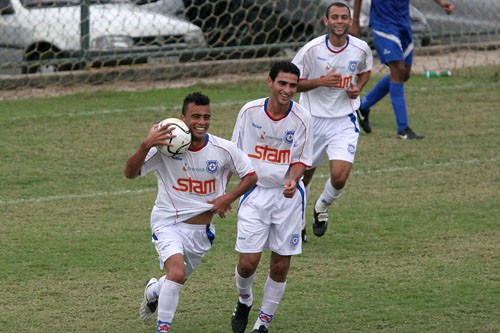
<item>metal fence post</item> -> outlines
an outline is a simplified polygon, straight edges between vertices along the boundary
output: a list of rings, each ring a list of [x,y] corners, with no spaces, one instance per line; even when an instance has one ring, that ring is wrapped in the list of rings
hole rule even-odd
[[[89,55],[88,52],[90,43],[89,28],[90,24],[89,13],[90,0],[81,0],[80,23],[80,32],[81,30],[80,39],[80,69],[82,70],[86,69]]]

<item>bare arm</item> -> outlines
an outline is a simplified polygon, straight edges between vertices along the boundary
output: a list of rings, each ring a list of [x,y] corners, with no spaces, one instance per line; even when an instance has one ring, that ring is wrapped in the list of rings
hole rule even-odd
[[[315,79],[301,79],[298,84],[298,92],[305,92],[322,86],[327,87],[337,87],[341,84],[342,76],[339,74],[335,74],[336,69],[334,68],[329,74]]]
[[[366,72],[359,74],[357,80],[357,85],[361,91],[368,82],[370,78],[371,72]]]
[[[356,84],[352,83],[351,82],[351,86],[345,91],[350,99],[356,99],[359,95],[364,87],[368,81],[370,77],[371,72],[366,72],[358,75]]]
[[[451,14],[455,8],[455,6],[453,3],[443,0],[434,0],[446,13],[447,14]]]
[[[303,175],[306,169],[305,165],[304,165],[300,163],[297,163],[290,166],[290,170],[289,177],[287,180],[285,180],[283,193],[286,198],[292,198],[294,195],[297,189],[297,184]]]
[[[125,167],[124,174],[126,178],[133,179],[139,176],[142,165],[146,156],[150,149],[147,145],[143,142],[133,155],[128,159]]]
[[[159,129],[159,124],[153,124],[151,127],[147,136],[136,151],[128,160],[125,167],[124,173],[125,177],[131,179],[136,178],[139,174],[145,158],[150,149],[155,146],[162,144],[165,144],[165,140],[173,137],[175,137],[166,133],[171,129],[169,125],[164,126]]]
[[[208,202],[208,203],[213,204],[212,213],[215,214],[219,214],[220,217],[224,218],[226,213],[231,210],[231,204],[239,197],[246,192],[253,186],[257,183],[258,178],[256,173],[252,173],[243,177],[237,185],[233,190]]]
[[[351,26],[349,30],[349,33],[354,36],[359,37],[360,35],[360,22],[359,22],[362,0],[356,0],[354,1],[353,16],[353,21]]]

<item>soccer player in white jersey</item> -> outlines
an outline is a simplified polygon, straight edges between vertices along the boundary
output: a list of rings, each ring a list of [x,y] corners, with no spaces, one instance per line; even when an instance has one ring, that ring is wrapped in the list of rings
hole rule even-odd
[[[314,139],[314,145],[313,168],[308,169],[304,175],[304,183],[308,192],[310,182],[316,167],[322,164],[325,152],[330,162],[330,178],[326,181],[323,192],[315,203],[313,227],[314,234],[319,237],[325,233],[328,225],[328,207],[341,196],[353,165],[359,134],[359,130],[356,117],[356,112],[360,104],[359,94],[369,79],[373,63],[372,53],[367,43],[347,33],[352,21],[349,7],[345,3],[337,2],[331,4],[327,9],[323,21],[328,30],[327,34],[316,38],[309,42],[298,51],[292,62],[296,64],[302,73],[297,90],[301,92],[299,103],[310,110],[313,117]],[[302,232],[302,239],[306,242],[306,227]]]
[[[408,122],[406,99],[404,92],[404,83],[410,78],[414,49],[413,37],[411,28],[410,5],[410,0],[372,0],[370,7],[370,20],[369,24],[372,30],[373,39],[379,60],[383,64],[389,66],[390,74],[383,77],[367,95],[362,99],[358,114],[360,125],[367,134],[371,132],[369,121],[370,108],[389,93],[397,126],[397,134],[400,139],[421,139],[425,136],[416,133],[409,127]],[[353,24],[351,31],[353,35],[359,36],[360,31],[359,18],[362,0],[354,0]],[[450,2],[443,0],[433,0],[449,15],[456,7]]]
[[[171,332],[171,324],[178,304],[180,288],[200,263],[205,253],[209,251],[215,236],[215,231],[211,221],[214,213],[224,217],[230,208],[232,202],[256,184],[257,176],[248,157],[230,141],[208,134],[211,118],[210,102],[208,97],[200,93],[192,93],[185,98],[180,119],[184,121],[192,132],[192,142],[187,152],[181,155],[169,157],[160,153],[156,146],[162,144],[171,137],[168,133],[170,127],[168,124],[160,128],[158,124],[152,125],[147,136],[133,155],[128,159],[125,169],[125,176],[131,179],[154,172],[158,182],[158,193],[151,215],[152,241],[157,251],[161,269],[165,269],[166,274],[159,279],[152,278],[148,281],[140,309],[140,317],[144,320],[149,320],[158,307],[157,333]],[[241,180],[232,191],[225,193],[229,173],[237,175]]]
[[[312,161],[312,134],[310,126],[311,118],[309,111],[291,100],[297,89],[300,71],[292,62],[281,61],[272,65],[267,82],[270,97],[251,101],[242,107],[237,118],[232,139],[250,158],[259,178],[257,185],[240,199],[238,214],[238,229],[235,250],[239,252],[239,258],[235,272],[236,285],[239,298],[231,320],[232,330],[236,333],[243,333],[247,325],[249,313],[253,303],[253,295],[252,288],[257,267],[264,250],[271,250],[269,274],[265,283],[262,303],[258,317],[253,327],[253,333],[267,332],[284,292],[292,255],[300,254],[302,247],[300,236],[304,221],[305,199],[304,188],[301,179],[306,168],[310,166]]]

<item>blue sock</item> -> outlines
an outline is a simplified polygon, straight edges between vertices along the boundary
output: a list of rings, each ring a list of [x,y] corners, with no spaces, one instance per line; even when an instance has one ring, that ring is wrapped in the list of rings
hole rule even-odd
[[[374,87],[366,96],[362,98],[360,108],[364,110],[368,109],[375,104],[385,96],[389,93],[390,78],[389,74],[380,79]]]
[[[398,132],[402,131],[408,127],[407,112],[406,102],[404,92],[404,83],[396,83],[390,82],[390,96],[397,125],[397,130]]]

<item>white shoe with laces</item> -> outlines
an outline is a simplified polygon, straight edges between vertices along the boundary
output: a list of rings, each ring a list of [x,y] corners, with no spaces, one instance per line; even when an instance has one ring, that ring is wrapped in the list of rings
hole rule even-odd
[[[152,285],[159,282],[156,278],[151,278],[147,283],[145,288],[143,301],[141,302],[140,309],[140,316],[141,320],[146,321],[150,320],[153,316],[153,315],[156,311],[158,304],[158,300],[150,301],[148,300],[147,295],[148,288]]]

